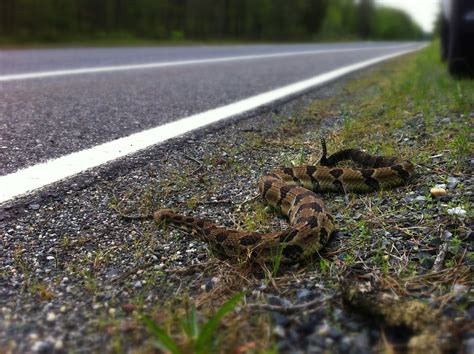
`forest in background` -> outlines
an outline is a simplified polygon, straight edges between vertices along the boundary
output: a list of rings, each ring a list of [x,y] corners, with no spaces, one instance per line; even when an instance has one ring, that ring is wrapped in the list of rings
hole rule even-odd
[[[372,0],[157,0],[0,0],[0,43],[45,43],[105,40],[141,40],[164,41],[301,41],[367,39],[420,39],[424,35],[420,27],[402,10],[376,6]]]

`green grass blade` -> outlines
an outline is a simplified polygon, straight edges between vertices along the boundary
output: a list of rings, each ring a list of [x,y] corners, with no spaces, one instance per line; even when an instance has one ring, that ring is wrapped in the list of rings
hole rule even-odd
[[[199,332],[199,328],[197,320],[195,305],[193,304],[190,311],[188,312],[184,321],[182,321],[182,327],[188,338],[192,339],[193,341],[197,339]]]
[[[280,243],[278,246],[277,254],[273,256],[272,257],[272,277],[276,277],[278,273],[283,255],[283,250],[285,246],[285,244]]]
[[[233,297],[225,303],[222,306],[216,313],[213,317],[208,320],[202,328],[201,332],[196,343],[195,350],[196,348],[196,353],[202,353],[209,350],[214,332],[223,316],[232,310],[233,310],[237,303],[244,297],[245,293],[239,293]]]
[[[156,342],[160,347],[160,349],[164,349],[169,350],[173,354],[181,354],[175,341],[162,329],[156,324],[153,320],[146,316],[142,316],[141,319],[148,329],[155,337],[157,341]]]
[[[196,310],[195,306],[193,303],[191,310],[191,312],[189,322],[190,327],[191,331],[191,334],[193,338],[197,338],[199,334],[199,326],[197,321]]]

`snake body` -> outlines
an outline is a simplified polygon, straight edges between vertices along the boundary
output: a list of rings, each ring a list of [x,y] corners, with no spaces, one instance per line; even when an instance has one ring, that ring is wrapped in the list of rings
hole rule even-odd
[[[310,165],[281,169],[262,176],[259,181],[258,188],[264,201],[289,219],[288,229],[270,233],[259,233],[234,230],[218,226],[212,222],[193,217],[181,215],[169,209],[162,209],[154,212],[154,219],[159,222],[166,222],[183,230],[194,237],[208,243],[212,249],[225,256],[233,258],[246,258],[266,262],[280,256],[282,261],[287,263],[300,261],[313,255],[323,247],[335,229],[334,218],[326,211],[323,200],[315,193],[324,192],[366,192],[398,186],[407,182],[414,173],[414,167],[411,162],[394,157],[379,156],[371,155],[357,149],[344,149],[327,158],[326,143],[322,140],[323,154],[318,166]],[[342,160],[350,160],[363,166],[360,168],[339,168],[335,165]]]

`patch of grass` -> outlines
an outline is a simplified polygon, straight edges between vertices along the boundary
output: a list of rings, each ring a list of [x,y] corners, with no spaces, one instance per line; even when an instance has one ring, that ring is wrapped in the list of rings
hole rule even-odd
[[[285,245],[283,242],[279,244],[278,248],[275,253],[270,255],[270,261],[268,262],[270,266],[270,270],[266,264],[262,264],[262,268],[265,274],[266,281],[265,282],[267,285],[272,283],[274,284],[275,283],[275,279],[278,275],[280,268],[282,264],[283,254],[283,252]]]
[[[437,141],[437,149],[446,150],[457,167],[461,167],[465,160],[473,151],[473,141],[469,134],[472,128],[469,117],[472,112],[474,97],[474,84],[472,80],[454,80],[447,75],[445,66],[440,63],[438,58],[437,45],[433,45],[422,51],[394,61],[388,74],[376,69],[374,74],[351,82],[347,85],[348,92],[364,92],[362,100],[358,96],[355,102],[346,102],[342,116],[350,112],[349,118],[345,119],[343,129],[339,137],[347,145],[354,141],[364,148],[375,143],[379,153],[402,153],[411,156],[404,139],[419,139],[421,150],[430,149],[434,142]],[[406,124],[423,126],[422,130],[426,130],[427,138],[406,136]]]
[[[45,283],[41,283],[37,281],[33,281],[30,285],[28,290],[35,298],[41,301],[50,301],[54,299],[56,295],[51,291]]]
[[[467,125],[463,125],[465,126],[460,127],[458,131],[454,136],[452,140],[449,145],[450,149],[453,153],[453,158],[454,156],[459,164],[464,164],[466,159],[472,152],[472,126],[470,129]]]
[[[330,270],[330,263],[327,259],[323,258],[320,258],[319,263],[320,269],[322,274],[328,274]]]
[[[267,211],[267,209],[263,204],[259,203],[253,203],[252,207],[255,212],[248,212],[243,215],[243,221],[244,229],[250,232],[254,232],[262,228],[262,226],[267,224],[270,219],[270,215]]]
[[[96,293],[98,289],[98,281],[96,276],[92,271],[85,269],[81,272],[81,274],[84,288],[92,294]]]
[[[185,353],[190,352],[198,354],[213,352],[216,345],[216,338],[215,333],[221,319],[228,313],[233,310],[238,303],[243,299],[244,293],[239,293],[223,304],[212,317],[202,324],[198,323],[198,318],[194,304],[192,304],[184,319],[179,320],[182,333],[180,337],[184,337],[184,343],[180,345],[169,333],[163,329],[154,321],[146,315],[142,316],[142,321],[155,338],[154,345],[159,349],[165,350],[175,354]]]

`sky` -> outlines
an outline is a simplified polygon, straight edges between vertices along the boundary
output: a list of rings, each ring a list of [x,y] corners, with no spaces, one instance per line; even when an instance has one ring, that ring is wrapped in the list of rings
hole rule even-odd
[[[435,20],[439,11],[440,4],[440,0],[375,0],[376,4],[388,6],[405,10],[422,28],[426,32],[431,32],[433,29]]]

